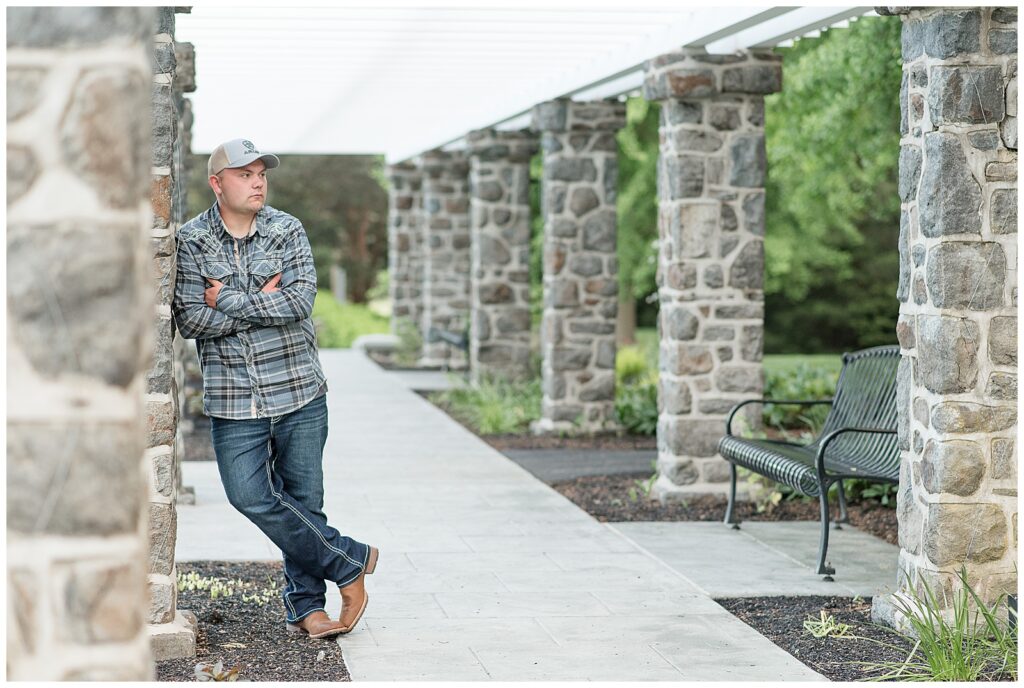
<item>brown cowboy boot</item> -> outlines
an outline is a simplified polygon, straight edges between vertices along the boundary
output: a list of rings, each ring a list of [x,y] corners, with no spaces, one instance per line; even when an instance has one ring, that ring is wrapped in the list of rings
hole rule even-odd
[[[305,617],[296,624],[288,623],[287,628],[289,632],[298,633],[306,633],[312,638],[317,639],[334,637],[346,631],[344,625],[338,621],[333,620],[323,611],[316,611]]]
[[[374,573],[379,553],[377,547],[370,547],[367,563],[362,574],[353,582],[339,589],[342,599],[342,607],[338,622],[342,627],[341,634],[347,633],[354,629],[365,611],[368,601],[368,594],[365,589],[365,575]]]

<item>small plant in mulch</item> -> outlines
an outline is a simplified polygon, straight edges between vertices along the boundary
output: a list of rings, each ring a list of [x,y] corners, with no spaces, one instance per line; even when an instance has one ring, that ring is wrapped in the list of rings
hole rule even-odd
[[[652,469],[652,475],[645,479],[634,479],[634,484],[630,489],[628,494],[631,502],[638,502],[641,492],[646,500],[651,499],[651,492],[659,474],[656,467],[657,461],[653,459],[651,463]]]
[[[824,610],[820,610],[820,619],[815,619],[809,616],[803,623],[804,629],[816,638],[831,637],[839,638],[850,637],[850,625],[836,621],[835,617]]]
[[[222,661],[214,663],[198,663],[195,668],[195,674],[197,681],[237,681],[241,670],[240,666],[235,666],[225,670]]]
[[[262,587],[252,582],[237,578],[233,579],[214,576],[202,576],[193,571],[185,572],[180,570],[177,577],[178,592],[201,590],[208,591],[211,599],[215,599],[234,595],[236,591],[240,593],[242,601],[247,603],[252,602],[263,606],[280,595],[280,589],[276,580],[270,576],[266,577],[266,584]]]
[[[960,585],[952,596],[951,617],[943,613],[938,596],[925,579],[921,579],[921,591],[912,588],[893,597],[893,604],[909,625],[910,633],[900,634],[904,640],[914,645],[904,661],[858,662],[866,669],[881,672],[875,680],[928,681],[1002,681],[1017,679],[1018,651],[1016,626],[1017,616],[1015,609],[1007,605],[1008,623],[1001,622],[999,610],[1006,604],[1006,596],[1002,595],[992,604],[986,604],[969,584],[966,569],[962,567],[957,573]],[[872,640],[881,645],[888,645],[884,641]]]

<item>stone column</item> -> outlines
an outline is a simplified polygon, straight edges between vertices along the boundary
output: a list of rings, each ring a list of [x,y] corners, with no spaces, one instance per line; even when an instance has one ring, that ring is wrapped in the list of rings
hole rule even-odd
[[[146,197],[150,186],[150,66],[155,10],[135,7],[12,7],[7,9],[7,308],[7,390],[7,680],[143,681],[155,678],[146,629],[146,485],[144,396],[153,341],[148,228],[152,214]]]
[[[192,43],[174,41],[174,48],[176,65],[173,78],[176,108],[178,117],[178,127],[175,154],[176,179],[182,181],[174,185],[174,209],[173,214],[176,222],[182,223],[188,220],[187,191],[187,183],[190,157],[192,153],[191,144],[191,133],[194,119],[191,100],[184,95],[196,91],[195,69],[195,49]],[[175,7],[175,13],[191,13],[191,7]]]
[[[900,554],[897,596],[928,582],[942,600],[956,585],[955,571],[965,566],[972,586],[991,601],[1003,592],[1016,595],[1017,525],[1016,415],[1017,401],[1017,97],[1016,8],[880,8],[883,13],[900,14],[903,22],[903,79],[899,192],[901,197],[899,317],[897,332],[904,357],[898,375],[899,440],[903,462],[898,503]],[[875,617],[898,626],[905,625],[887,597],[875,599]]]
[[[174,233],[180,221],[181,204],[175,204],[176,188],[184,184],[181,147],[178,139],[179,121],[175,82],[174,7],[158,8],[159,23],[154,45],[155,54],[152,93],[152,239],[156,285],[155,313],[155,356],[148,372],[146,401],[149,431],[147,455],[150,467],[149,532],[149,630],[154,656],[158,660],[195,655],[195,621],[177,612],[174,555],[176,539],[176,492],[180,459],[177,454],[179,408],[177,382],[175,378],[174,327],[171,315],[175,268]]]
[[[422,172],[416,164],[408,161],[388,166],[389,193],[388,240],[389,288],[392,305],[391,332],[397,335],[403,323],[411,324],[419,332],[423,309],[423,248],[421,220],[422,210]]]
[[[174,153],[175,162],[173,178],[171,219],[174,224],[171,237],[177,228],[188,219],[187,192],[188,188],[189,162],[191,154],[191,132],[193,121],[191,102],[184,94],[195,92],[195,56],[194,47],[191,43],[174,41],[175,65],[173,80],[178,125]],[[181,463],[185,455],[184,438],[190,428],[185,427],[186,379],[185,361],[190,357],[197,357],[194,340],[185,340],[176,331],[173,344],[174,377],[177,394],[178,422],[175,444],[176,503],[191,505],[195,503],[194,487],[182,485]],[[175,13],[190,13],[190,7],[175,7]]]
[[[464,352],[442,341],[428,342],[429,332],[433,328],[462,334],[468,326],[470,313],[469,296],[470,251],[468,161],[466,154],[461,151],[447,152],[436,150],[422,154],[419,163],[423,171],[422,197],[423,201],[422,227],[423,237],[423,312],[421,318],[421,329],[424,338],[423,353],[420,364],[424,366],[442,366],[457,370],[466,368],[467,358]]]
[[[544,220],[543,313],[541,332],[543,394],[541,418],[533,427],[535,433],[562,432],[591,432],[615,429],[615,327],[618,308],[618,268],[616,237],[617,130],[625,126],[625,104],[615,101],[577,102],[561,99],[534,106],[532,127],[540,132],[544,161],[541,196]]]
[[[471,252],[471,310],[470,369],[474,383],[489,376],[505,379],[524,379],[530,376],[530,338],[531,330],[529,285],[530,223],[529,191],[531,158],[538,148],[537,136],[530,132],[479,130],[468,135],[471,158],[470,182],[472,247]]]
[[[766,156],[764,134],[764,95],[781,90],[781,59],[769,52],[711,56],[699,50],[685,50],[657,57],[645,64],[644,97],[662,103],[658,170],[659,234],[659,369],[658,478],[654,492],[664,501],[688,492],[722,490],[729,476],[727,463],[716,454],[717,440],[722,436],[728,411],[737,401],[762,395],[763,303]],[[747,421],[759,423],[760,408],[755,406]]]

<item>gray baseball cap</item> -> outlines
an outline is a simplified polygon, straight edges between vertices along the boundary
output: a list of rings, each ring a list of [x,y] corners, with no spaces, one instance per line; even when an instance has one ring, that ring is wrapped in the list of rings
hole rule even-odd
[[[277,168],[281,161],[273,154],[262,154],[251,141],[244,139],[235,139],[221,144],[214,149],[208,161],[208,176],[216,175],[225,168],[234,168],[243,167],[257,160],[262,160],[268,169]]]

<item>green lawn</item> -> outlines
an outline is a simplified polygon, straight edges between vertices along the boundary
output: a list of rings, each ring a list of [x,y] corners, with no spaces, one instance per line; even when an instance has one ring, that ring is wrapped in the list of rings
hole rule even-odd
[[[764,367],[766,373],[780,373],[792,370],[800,364],[805,363],[816,369],[821,369],[830,373],[838,374],[842,365],[842,353],[836,354],[764,354]]]
[[[373,312],[364,304],[347,303],[343,305],[337,302],[329,291],[319,290],[315,300],[312,315],[317,328],[318,343],[321,348],[348,348],[356,337],[365,334],[389,333],[390,329],[389,319]]]

